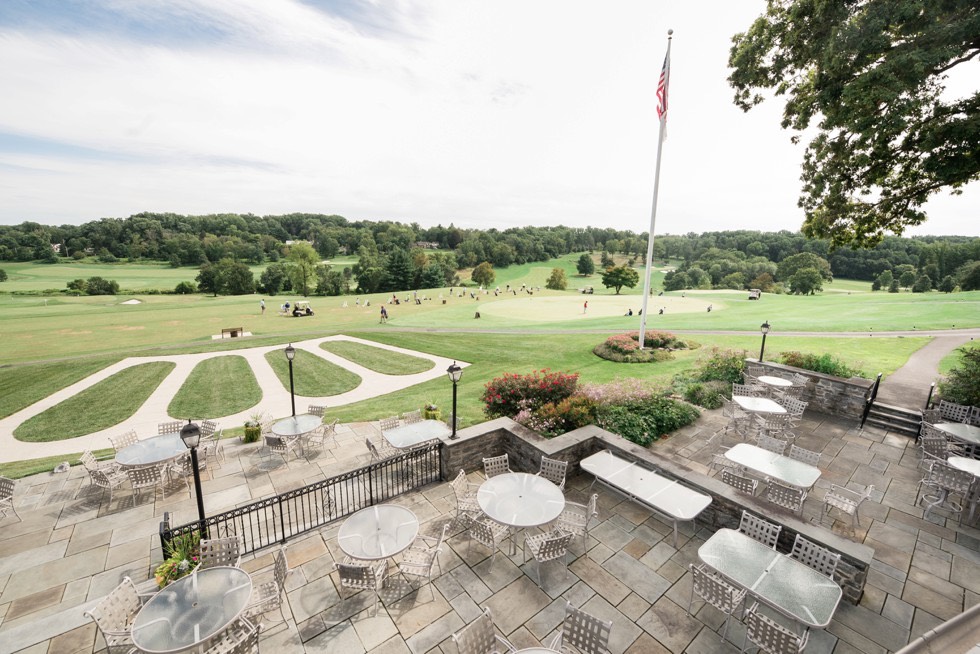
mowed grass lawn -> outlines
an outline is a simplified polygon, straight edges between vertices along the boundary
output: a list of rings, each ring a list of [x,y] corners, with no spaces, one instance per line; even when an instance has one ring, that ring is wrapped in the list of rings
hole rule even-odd
[[[319,346],[325,350],[378,373],[390,375],[407,375],[420,373],[431,369],[435,364],[430,360],[360,343],[346,341],[325,341]]]
[[[306,397],[324,397],[338,395],[354,389],[361,383],[361,377],[332,363],[301,349],[296,349],[293,365],[293,379],[295,394]],[[266,359],[285,388],[290,389],[289,364],[282,350],[274,350],[264,354]]]
[[[168,416],[202,419],[224,416],[243,411],[257,404],[262,399],[262,393],[252,369],[244,357],[231,355],[209,358],[196,365],[168,406]]]
[[[22,423],[13,432],[18,440],[29,442],[44,442],[62,440],[106,429],[131,417],[176,365],[168,362],[152,362],[129,367],[90,387]]]

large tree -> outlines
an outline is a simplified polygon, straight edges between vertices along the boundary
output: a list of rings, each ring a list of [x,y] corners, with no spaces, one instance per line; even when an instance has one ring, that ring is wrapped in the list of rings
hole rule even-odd
[[[289,273],[294,291],[300,292],[304,297],[310,295],[311,287],[317,280],[316,268],[320,263],[320,258],[311,245],[305,241],[292,244],[287,257]]]
[[[601,275],[603,285],[608,288],[614,288],[617,295],[619,294],[622,287],[632,288],[636,286],[639,281],[639,273],[634,269],[628,266],[625,265],[621,266],[612,266],[607,268]]]
[[[898,233],[927,219],[921,207],[932,194],[955,190],[980,177],[980,99],[974,70],[960,94],[946,93],[946,77],[958,67],[973,66],[980,53],[980,13],[974,0],[768,0],[767,9],[745,33],[735,34],[729,60],[736,104],[746,110],[762,102],[762,89],[787,96],[781,126],[795,130],[794,143],[805,129],[815,133],[804,155],[800,204],[806,214],[803,230],[807,236],[829,238],[833,245],[873,246],[889,231]]]

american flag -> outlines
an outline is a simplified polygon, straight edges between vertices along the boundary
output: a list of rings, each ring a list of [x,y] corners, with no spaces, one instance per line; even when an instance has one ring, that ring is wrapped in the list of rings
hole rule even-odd
[[[669,49],[666,55],[656,91],[657,103],[657,112],[659,120],[665,125],[668,106],[668,96],[669,70],[670,65],[669,56]]]

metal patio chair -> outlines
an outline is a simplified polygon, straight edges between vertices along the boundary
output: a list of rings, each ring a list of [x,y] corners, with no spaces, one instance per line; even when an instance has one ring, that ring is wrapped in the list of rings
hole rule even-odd
[[[771,437],[761,433],[756,440],[758,447],[773,453],[781,455],[785,453],[785,450],[788,444],[787,441]]]
[[[500,654],[504,652],[517,652],[516,648],[504,637],[496,633],[489,607],[485,608],[482,614],[475,620],[451,636],[458,649],[459,654]]]
[[[754,496],[758,486],[758,480],[739,475],[725,468],[722,472],[722,481],[726,484],[744,493]]]
[[[131,635],[132,623],[136,615],[142,606],[143,599],[128,576],[123,578],[122,582],[105,597],[89,610],[82,613],[94,621],[102,634],[107,646],[107,651],[111,653],[128,654],[134,647]]]
[[[4,518],[10,513],[17,517],[19,522],[21,519],[14,506],[14,500],[15,482],[9,478],[0,476],[0,519]]]
[[[115,437],[110,437],[109,439],[116,453],[128,446],[137,443],[139,440],[138,436],[135,430],[130,430]]]
[[[202,421],[200,425],[201,435],[201,439],[208,439],[215,435],[219,430],[219,423],[213,420],[207,419]]]
[[[495,558],[501,542],[510,536],[510,530],[507,526],[497,522],[487,517],[476,518],[471,521],[469,527],[469,533],[470,539],[467,545],[467,556],[469,553],[471,544],[474,540],[487,548],[491,550],[491,561],[489,569],[491,572],[495,561]]]
[[[412,576],[419,580],[419,591],[421,588],[421,579],[425,579],[427,584],[431,584],[434,567],[439,566],[439,575],[443,574],[439,558],[451,524],[447,523],[443,528],[438,538],[419,536],[414,544],[402,553],[401,559],[398,563],[398,573],[406,577]],[[418,545],[420,540],[424,545]]]
[[[840,560],[841,555],[810,541],[801,535],[797,533],[790,556],[800,562],[832,579]]]
[[[364,590],[371,590],[376,595],[375,610],[375,616],[380,600],[380,591],[387,577],[387,561],[375,562],[360,562],[352,560],[335,563],[338,572],[342,589],[349,589],[357,591]]]
[[[792,443],[788,454],[789,458],[814,466],[818,466],[822,453],[809,450],[799,447]]]
[[[165,486],[163,474],[167,464],[160,466],[151,466],[135,468],[129,468],[125,470],[131,484],[133,494],[137,500],[145,489],[152,489],[155,497],[156,491],[159,488],[165,498]]]
[[[559,487],[563,492],[567,468],[567,462],[542,456],[540,464],[540,471],[536,474],[550,481]]]
[[[421,412],[420,408],[412,411],[401,414],[401,424],[411,424],[423,421],[422,420]]]
[[[808,494],[806,489],[783,484],[774,480],[770,480],[767,487],[765,496],[768,501],[776,505],[787,509],[802,516],[804,502]]]
[[[862,503],[869,498],[874,489],[874,485],[868,485],[862,493],[837,485],[832,485],[830,490],[826,491],[822,516],[828,515],[831,509],[836,509],[851,516],[853,529],[859,525],[859,508]]]
[[[321,405],[309,405],[308,408],[307,413],[311,414],[316,416],[323,417],[326,407]]]
[[[944,421],[957,422],[966,422],[969,418],[973,407],[958,404],[945,400],[941,400],[938,407],[941,416]]]
[[[800,654],[804,649],[807,643],[809,631],[798,634],[780,625],[759,611],[759,605],[755,602],[745,614],[746,631],[741,652],[746,650],[747,642],[751,642],[763,651],[769,654]]]
[[[380,429],[384,431],[396,428],[400,425],[399,416],[392,416],[390,417],[381,419],[379,422]]]
[[[469,526],[470,522],[482,513],[477,500],[477,493],[479,486],[468,482],[464,469],[460,469],[459,473],[450,484],[456,500],[456,510],[452,524]]]
[[[573,606],[570,602],[566,602],[565,615],[561,629],[548,647],[558,652],[572,652],[584,654],[609,654],[608,643],[613,622],[602,620],[584,611]]]
[[[179,434],[181,429],[185,423],[179,420],[177,421],[166,421],[158,424],[158,435]]]
[[[265,614],[272,611],[281,609],[283,593],[285,592],[285,584],[289,571],[288,562],[286,556],[286,545],[282,545],[274,556],[273,580],[259,584],[254,586],[248,603],[243,613],[244,617],[251,619],[257,618],[260,625]]]
[[[567,562],[566,555],[572,534],[564,531],[557,527],[551,532],[525,536],[524,548],[530,551],[536,562],[539,587],[542,583],[541,565],[546,562],[561,559],[565,569],[565,575],[567,579]]]
[[[223,632],[218,639],[203,650],[203,654],[259,654],[259,628],[246,618],[242,617],[237,619]]]
[[[508,456],[506,453],[499,456],[482,458],[486,479],[502,474],[511,473],[508,460]]]
[[[592,494],[587,505],[570,501],[566,501],[564,509],[557,519],[556,523],[559,528],[575,536],[581,535],[583,540],[583,551],[588,550],[588,532],[590,521],[598,519],[597,503],[599,494]]]
[[[962,519],[963,505],[977,500],[971,500],[971,492],[975,478],[972,473],[955,468],[941,461],[935,461],[917,486],[916,507],[922,499],[929,499],[923,516],[924,520],[934,508],[948,504],[952,512],[957,515],[959,523]],[[931,497],[921,492],[926,488],[931,489],[935,494]],[[959,496],[960,503],[949,499],[953,496]]]
[[[738,588],[729,583],[719,576],[712,573],[710,569],[704,564],[698,564],[690,563],[689,567],[692,574],[692,587],[688,610],[690,615],[695,594],[712,606],[726,615],[725,627],[722,636],[723,641],[727,638],[727,634],[732,617],[735,612],[741,605],[744,610],[744,600],[746,596],[746,590]]]
[[[738,531],[771,548],[775,550],[778,537],[782,529],[782,525],[777,525],[743,510]]]
[[[200,554],[198,569],[202,570],[207,568],[223,566],[239,567],[241,562],[241,539],[235,536],[213,539],[201,539],[199,544]]]

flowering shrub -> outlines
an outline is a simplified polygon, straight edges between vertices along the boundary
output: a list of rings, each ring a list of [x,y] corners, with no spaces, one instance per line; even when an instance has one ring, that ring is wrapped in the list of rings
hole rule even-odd
[[[606,347],[612,351],[626,355],[630,355],[640,350],[639,346],[638,339],[628,334],[618,334],[608,338],[605,342]]]
[[[687,349],[687,345],[683,340],[679,340],[673,333],[662,331],[644,331],[644,347],[651,348]],[[638,344],[639,338],[639,332],[635,331],[626,335]]]
[[[703,355],[700,359],[694,378],[699,381],[721,381],[729,384],[742,382],[747,353],[743,350],[724,350],[713,346],[706,355]]]
[[[595,413],[595,405],[589,398],[581,394],[576,394],[557,403],[548,403],[531,412],[525,409],[517,414],[515,420],[547,437],[552,437],[594,423]]]
[[[622,378],[603,384],[583,384],[578,393],[589,398],[595,405],[606,405],[625,404],[633,402],[643,402],[656,396],[665,395],[665,390],[647,381],[634,378]]]
[[[579,376],[577,373],[554,372],[546,369],[525,374],[510,373],[492,380],[486,384],[482,399],[485,405],[484,412],[488,417],[515,416],[523,409],[533,411],[547,403],[556,403],[572,395],[576,388]]]
[[[155,570],[155,581],[161,589],[176,580],[190,573],[197,565],[199,561],[200,541],[200,536],[198,532],[192,532],[172,539],[167,545],[167,557]]]

